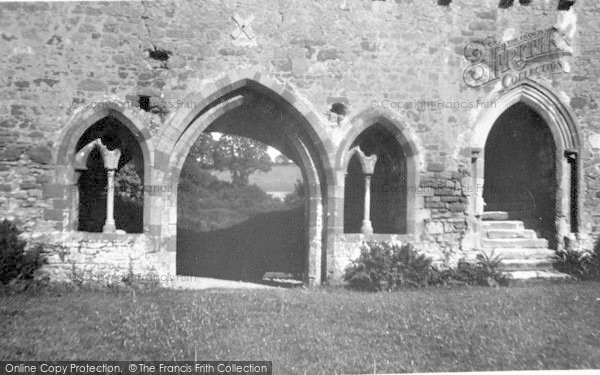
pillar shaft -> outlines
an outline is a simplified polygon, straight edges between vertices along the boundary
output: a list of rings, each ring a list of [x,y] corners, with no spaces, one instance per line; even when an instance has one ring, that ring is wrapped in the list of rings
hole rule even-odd
[[[107,185],[106,212],[106,219],[105,223],[103,227],[103,232],[108,233],[115,232],[116,228],[114,217],[114,182],[115,170],[111,169],[107,171]]]
[[[373,230],[370,213],[371,199],[371,174],[365,174],[365,186],[364,209],[364,215],[362,224],[361,229],[362,234],[372,234]]]

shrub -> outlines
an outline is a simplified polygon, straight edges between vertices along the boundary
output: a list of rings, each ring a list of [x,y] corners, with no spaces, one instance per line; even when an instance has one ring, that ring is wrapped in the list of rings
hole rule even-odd
[[[475,280],[479,285],[484,285],[495,286],[496,284],[503,285],[507,285],[509,281],[509,277],[507,275],[500,271],[501,263],[500,255],[496,256],[493,251],[489,255],[483,252],[477,255],[475,264],[477,272]]]
[[[431,259],[417,253],[411,244],[396,245],[385,242],[369,242],[361,247],[362,255],[347,268],[344,278],[352,289],[376,291],[394,290],[404,287],[417,286],[427,286],[432,270]]]
[[[33,279],[33,274],[42,264],[41,251],[41,247],[36,247],[25,253],[26,242],[19,237],[21,232],[14,223],[5,219],[0,224],[0,284],[7,284],[25,280],[28,281]]]
[[[493,254],[488,255],[484,253],[477,255],[475,264],[461,260],[456,268],[441,270],[432,267],[432,260],[424,255],[417,253],[411,244],[395,245],[385,242],[368,242],[362,248],[362,255],[346,269],[344,278],[350,288],[360,290],[372,291],[395,290],[407,287],[417,287],[459,285],[483,285],[492,286],[507,285],[509,281],[508,277],[500,271],[501,261],[500,257]]]
[[[478,285],[491,286],[508,285],[510,279],[507,275],[500,271],[501,263],[501,259],[492,252],[491,254],[481,253],[476,256],[476,263],[460,260],[456,268],[441,270],[436,270],[431,274],[430,284],[435,285],[448,285],[452,284],[467,285]]]
[[[555,257],[554,266],[557,270],[573,276],[581,280],[593,280],[600,279],[600,249],[598,244],[593,251],[579,251],[571,249],[558,251]]]

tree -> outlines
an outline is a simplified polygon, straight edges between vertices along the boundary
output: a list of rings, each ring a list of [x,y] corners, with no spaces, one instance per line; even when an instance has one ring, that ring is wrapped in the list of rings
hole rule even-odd
[[[190,149],[188,157],[194,160],[198,163],[201,168],[208,169],[215,169],[213,157],[213,153],[216,147],[218,141],[214,139],[210,133],[201,133]]]
[[[271,170],[272,164],[270,157],[267,152],[268,146],[257,141],[243,137],[228,135],[223,135],[217,140],[213,139],[210,134],[202,134],[195,143],[190,152],[190,157],[194,158],[205,169],[229,170],[231,173],[233,185],[240,186],[244,186],[248,185],[250,174],[259,171],[267,172]]]

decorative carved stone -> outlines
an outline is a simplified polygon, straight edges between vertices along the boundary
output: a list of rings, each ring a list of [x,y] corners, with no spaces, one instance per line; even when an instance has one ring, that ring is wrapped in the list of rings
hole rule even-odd
[[[251,23],[255,20],[255,16],[251,15],[244,19],[239,14],[235,14],[233,17],[234,20],[238,25],[236,29],[232,31],[230,35],[234,40],[239,38],[243,34],[245,34],[249,40],[255,39],[256,34],[252,28]]]
[[[366,156],[366,154],[361,150],[359,146],[357,146],[350,150],[348,157],[351,158],[355,154],[359,155],[358,156],[363,173],[370,175],[374,174],[374,170],[377,160],[377,155],[374,154],[370,156]]]
[[[118,163],[122,152],[118,149],[113,150],[109,150],[101,141],[98,147],[101,151],[101,154],[103,158],[104,164],[105,169],[110,170],[116,170],[118,167]]]
[[[99,137],[86,145],[78,151],[75,157],[75,164],[74,166],[76,170],[87,170],[87,160],[92,150],[97,146],[98,146],[102,143]]]

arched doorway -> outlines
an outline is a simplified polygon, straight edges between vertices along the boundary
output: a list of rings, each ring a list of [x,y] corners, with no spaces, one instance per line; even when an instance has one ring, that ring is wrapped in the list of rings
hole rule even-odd
[[[538,237],[547,239],[551,248],[556,248],[556,229],[555,218],[556,208],[557,176],[555,156],[556,148],[550,129],[541,116],[524,103],[517,103],[502,114],[494,124],[488,136],[485,146],[485,156],[483,196],[486,211],[497,211],[506,212],[508,218],[523,221],[526,228],[535,230]]]
[[[469,210],[475,218],[484,218],[495,220],[510,217],[510,213],[496,215],[496,219],[492,219],[489,214],[481,215],[495,207],[499,209],[498,203],[501,187],[496,187],[496,194],[492,185],[486,182],[486,178],[494,178],[494,171],[487,171],[486,157],[497,158],[491,162],[500,165],[508,162],[510,152],[491,157],[486,149],[489,137],[493,136],[489,148],[503,149],[502,142],[492,140],[498,139],[498,134],[506,136],[511,132],[522,133],[520,148],[529,148],[524,131],[516,129],[514,125],[496,126],[499,122],[506,123],[504,119],[516,116],[525,116],[529,123],[539,124],[531,127],[530,131],[544,139],[534,146],[541,155],[531,155],[532,150],[522,152],[537,161],[537,165],[546,171],[537,170],[533,164],[527,168],[532,168],[535,175],[545,175],[544,180],[554,175],[554,182],[545,187],[537,186],[530,181],[526,186],[521,186],[521,194],[528,194],[523,187],[536,190],[538,195],[529,198],[529,211],[534,204],[543,208],[535,214],[545,222],[538,231],[551,245],[561,249],[564,245],[566,235],[579,233],[581,223],[580,219],[582,199],[580,194],[582,183],[581,139],[575,118],[571,111],[553,92],[537,82],[527,80],[505,93],[494,101],[495,105],[482,111],[474,127],[470,141],[473,183]],[[551,160],[539,161],[544,155],[549,155],[553,149]],[[517,189],[516,183],[505,183],[513,190]],[[483,190],[492,205],[487,208]],[[511,178],[500,174],[499,179]],[[554,233],[554,239],[545,237]],[[504,203],[504,209],[511,209]],[[553,197],[548,188],[554,192]],[[526,174],[522,170],[519,175]],[[553,212],[549,214],[552,206]]]
[[[169,174],[165,175],[170,185],[175,186],[179,183],[181,171],[191,148],[201,133],[215,132],[249,138],[263,143],[280,151],[300,167],[305,187],[303,218],[303,241],[306,245],[302,255],[304,259],[303,281],[318,285],[325,274],[324,258],[327,238],[324,234],[327,226],[327,184],[333,180],[333,171],[328,165],[327,150],[333,148],[325,137],[317,116],[298,98],[288,89],[259,74],[251,74],[250,78],[240,74],[237,79],[224,79],[216,82],[213,92],[190,95],[186,100],[194,104],[191,108],[180,111],[164,129],[158,148],[169,156],[168,167],[158,166]],[[179,221],[177,211],[179,193],[175,192],[165,203],[170,214],[164,224],[167,229],[163,236],[169,243],[177,258],[177,226]]]
[[[301,281],[305,271],[307,254],[305,212],[307,208],[306,193],[299,166],[272,147],[254,139],[212,131],[230,119],[225,115],[200,135],[185,162],[179,178],[177,208],[177,273],[182,275],[257,282],[270,281],[274,278]],[[249,116],[244,116],[244,122],[238,117],[233,121],[240,126],[251,126]]]

